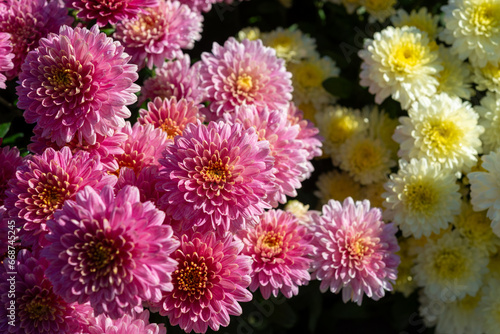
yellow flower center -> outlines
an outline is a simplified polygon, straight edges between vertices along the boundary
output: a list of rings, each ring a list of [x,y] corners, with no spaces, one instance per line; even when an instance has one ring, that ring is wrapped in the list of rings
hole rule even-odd
[[[204,166],[200,173],[203,177],[205,181],[210,182],[214,182],[218,184],[226,182],[228,178],[230,178],[232,174],[230,170],[230,166],[226,165],[220,158],[217,162],[209,161],[208,166]]]
[[[447,120],[434,119],[424,124],[423,130],[424,142],[433,150],[437,151],[442,154],[446,154],[453,150],[456,147],[463,135],[462,129],[459,129],[453,121]]]
[[[69,87],[72,86],[73,82],[72,75],[72,70],[68,69],[63,69],[56,67],[54,67],[51,71],[51,72],[47,77],[51,85],[53,85],[56,90],[60,89],[64,89]]]
[[[108,266],[114,259],[119,253],[119,250],[115,249],[114,244],[114,240],[107,240],[103,241],[91,241],[84,246],[87,250],[87,254],[89,262],[89,271],[98,275],[103,275],[107,272],[102,270]]]
[[[412,211],[416,211],[422,213],[430,213],[436,204],[438,197],[432,183],[424,180],[417,180],[416,182],[410,183],[405,186],[403,192],[405,196],[406,200],[405,201],[406,207]]]
[[[416,66],[421,64],[425,54],[425,47],[419,44],[415,44],[410,41],[406,41],[408,42],[403,42],[394,49],[389,59],[389,62],[393,71],[397,73],[405,73],[410,74]]]
[[[436,256],[433,263],[435,272],[440,279],[449,280],[455,279],[462,274],[467,270],[466,265],[466,260],[461,252],[457,249],[442,249]]]
[[[32,300],[25,305],[25,311],[27,314],[29,319],[33,321],[39,321],[39,322],[43,321],[52,320],[51,318],[56,311],[55,307],[51,307],[52,301],[49,299],[37,296]]]
[[[246,74],[243,74],[239,76],[237,80],[237,90],[239,91],[248,92],[253,88],[253,84],[252,77]]]
[[[338,118],[333,118],[330,123],[328,129],[328,137],[331,142],[336,143],[342,143],[347,139],[352,136],[353,133],[357,130],[359,126],[359,122],[356,118],[349,115],[343,115]]]
[[[348,157],[351,172],[357,173],[357,174],[369,171],[381,164],[382,158],[382,152],[380,146],[376,145],[369,139],[364,139],[355,144],[350,153]]]
[[[482,3],[474,7],[472,13],[471,19],[471,23],[475,26],[478,32],[486,34],[489,34],[497,30],[496,28],[500,27],[500,3],[493,3],[487,0]]]
[[[62,207],[63,201],[71,195],[66,188],[68,184],[67,182],[57,176],[50,173],[42,173],[42,180],[40,181],[35,189],[31,188],[29,191],[33,193],[32,197],[36,205],[44,211],[44,213],[50,213],[50,215],[56,210]]]
[[[323,72],[321,68],[314,64],[309,62],[304,61],[299,64],[294,72],[295,79],[301,86],[306,87],[321,87],[322,83],[324,79],[323,76]]]
[[[193,296],[198,299],[203,295],[207,286],[208,278],[208,269],[207,265],[203,262],[199,264],[192,261],[185,261],[180,265],[180,269],[177,269],[174,273],[175,281],[177,285],[177,289],[183,291],[187,292],[188,296]]]
[[[183,134],[182,133],[183,128],[182,130],[177,124],[178,123],[173,120],[168,118],[164,120],[163,121],[159,126],[165,133],[166,131],[168,139],[173,139],[175,136]]]
[[[492,63],[488,63],[485,67],[481,68],[481,71],[486,78],[491,79],[495,79],[500,80],[500,66],[496,66],[491,64]]]
[[[458,303],[460,309],[466,311],[472,311],[477,308],[478,304],[481,299],[482,295],[481,293],[478,293],[474,296],[466,295],[463,299],[459,300]]]
[[[282,253],[283,247],[284,233],[277,233],[273,231],[269,231],[260,235],[260,236],[257,242],[257,253],[260,249],[261,258],[272,258]]]

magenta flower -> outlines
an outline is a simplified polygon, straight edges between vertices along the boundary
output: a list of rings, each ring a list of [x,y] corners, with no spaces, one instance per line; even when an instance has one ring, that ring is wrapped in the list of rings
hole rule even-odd
[[[249,255],[252,259],[252,266],[250,290],[255,292],[258,288],[265,299],[269,299],[272,293],[276,298],[280,290],[287,299],[298,294],[298,286],[307,285],[310,279],[309,269],[311,262],[310,256],[315,248],[311,244],[312,237],[305,226],[299,225],[297,218],[290,213],[279,210],[271,210],[266,212],[260,217],[260,221],[254,228],[240,231],[238,234],[245,246],[241,254]]]
[[[45,37],[52,32],[57,32],[62,25],[71,25],[73,21],[67,10],[60,1],[34,0],[2,0],[0,4],[0,32],[8,33],[11,35],[12,51],[14,55],[13,61],[14,67],[6,72],[7,79],[10,80],[16,77],[20,71],[23,63],[29,51],[33,50],[38,46],[40,38]]]
[[[95,323],[89,327],[89,334],[166,334],[166,329],[163,324],[159,324],[149,323],[149,310],[144,310],[143,312],[132,316],[125,314],[120,318],[115,320],[108,317],[103,314],[100,315],[95,318]]]
[[[0,208],[4,206],[4,201],[7,197],[6,192],[8,188],[8,183],[11,179],[15,177],[15,173],[17,168],[23,163],[23,159],[20,156],[19,150],[15,147],[12,148],[8,147],[0,148],[0,162],[1,160],[0,169]]]
[[[198,62],[191,66],[190,55],[184,54],[175,60],[163,63],[162,66],[155,70],[155,76],[147,79],[144,82],[139,99],[139,103],[142,103],[148,99],[153,100],[157,97],[166,98],[176,97],[178,101],[183,98],[194,101],[197,105],[205,100],[205,90],[199,87],[200,76],[199,73],[199,66],[202,64]]]
[[[0,88],[5,90],[6,86],[5,81],[6,83],[7,77],[2,73],[13,69],[14,65],[12,61],[14,55],[12,52],[12,45],[10,39],[10,34],[6,33],[0,32]]]
[[[185,221],[184,231],[194,227],[198,230],[210,231],[217,230],[222,236],[227,230],[235,232],[263,213],[263,210],[270,207],[266,202],[266,195],[274,183],[273,166],[273,159],[270,154],[268,141],[259,141],[254,128],[245,129],[239,124],[230,125],[222,122],[211,122],[206,126],[198,121],[198,125],[188,123],[182,136],[174,137],[174,144],[167,146],[164,152],[164,158],[159,161],[164,167],[160,174],[156,190],[165,192],[159,204],[173,219]]]
[[[49,147],[41,156],[36,155],[27,160],[25,164],[18,167],[15,177],[9,183],[10,188],[5,204],[10,216],[21,220],[22,228],[19,235],[25,245],[46,244],[43,238],[46,233],[46,221],[52,218],[55,211],[61,208],[66,200],[74,199],[77,192],[87,185],[99,189],[108,184],[116,183],[116,178],[104,172],[98,156],[90,156],[88,152],[80,151],[72,154],[70,148],[64,147],[58,152]]]
[[[306,164],[308,153],[303,147],[303,142],[297,139],[300,129],[298,125],[292,125],[287,119],[287,114],[280,110],[269,110],[266,108],[259,109],[253,106],[246,106],[236,107],[234,113],[226,113],[224,118],[230,122],[235,123],[241,123],[245,129],[252,128],[256,129],[260,140],[268,141],[270,145],[271,154],[274,158],[274,169],[275,179],[273,183],[270,179],[268,182],[274,185],[274,189],[268,191],[267,200],[273,207],[277,207],[279,203],[285,204],[287,200],[286,196],[297,197],[296,189],[301,188],[301,182],[305,179],[309,172]]]
[[[111,136],[115,130],[125,126],[124,119],[132,115],[126,106],[136,102],[136,93],[140,87],[133,83],[138,77],[136,65],[128,64],[130,57],[125,53],[119,43],[115,42],[104,33],[100,33],[98,26],[94,25],[91,29],[79,28],[61,27],[59,35],[53,34],[41,39],[39,47],[28,54],[19,77],[20,85],[16,87],[19,98],[18,107],[25,110],[24,117],[28,123],[37,123],[37,128],[42,129],[41,136],[55,142],[60,146],[71,141],[76,135],[80,143],[95,144],[97,135]]]
[[[106,26],[108,23],[113,25],[122,20],[135,18],[138,14],[144,12],[144,8],[150,8],[158,6],[158,0],[78,0],[65,0],[66,6],[69,8],[73,8],[78,10],[77,17],[87,21],[96,20],[98,25],[102,27]]]
[[[55,293],[52,285],[45,275],[48,262],[43,258],[37,258],[25,249],[18,252],[17,259],[13,264],[14,270],[8,265],[8,261],[4,261],[1,267],[0,300],[4,307],[0,307],[0,332],[5,333],[28,334],[72,334],[87,333],[92,308],[87,304],[82,305],[66,302],[62,297]],[[15,299],[9,298],[10,277],[15,277]],[[7,317],[11,301],[15,301],[14,319]],[[14,320],[14,326],[8,324],[9,320]],[[14,275],[9,273],[14,271],[18,273]]]
[[[211,54],[206,52],[202,54],[202,63],[200,67],[201,81],[201,88],[206,89],[210,103],[209,107],[211,112],[218,116],[226,112],[233,112],[236,106],[244,104],[273,109],[280,109],[287,108],[292,96],[291,74],[286,71],[284,60],[277,58],[274,49],[264,46],[260,40],[238,42],[232,37],[225,42],[223,47],[214,42]]]
[[[67,201],[61,210],[55,213],[54,219],[48,222],[50,232],[46,239],[52,244],[42,250],[42,255],[51,263],[45,273],[54,285],[54,291],[62,296],[67,302],[77,302],[81,304],[90,301],[96,315],[103,313],[115,319],[127,314],[131,315],[133,310],[142,310],[142,301],[158,301],[161,297],[161,290],[172,290],[171,275],[177,263],[169,256],[179,246],[179,242],[172,237],[172,229],[168,226],[162,225],[165,215],[150,202],[140,203],[138,188],[126,187],[118,192],[115,199],[111,186],[105,186],[100,195],[89,186],[76,195],[76,201]]]
[[[143,109],[139,110],[139,115],[138,122],[141,124],[152,124],[155,128],[159,128],[164,131],[169,139],[173,139],[176,135],[181,135],[188,123],[196,123],[197,119],[204,120],[199,113],[199,108],[193,101],[189,101],[183,98],[178,101],[175,97],[168,99],[162,99],[158,97],[153,100],[155,101],[147,103],[147,110]]]
[[[166,59],[174,59],[183,56],[181,49],[190,49],[194,47],[194,42],[201,39],[202,24],[203,18],[198,12],[191,10],[188,6],[184,5],[177,1],[159,0],[159,7],[147,8],[144,13],[139,13],[134,19],[125,19],[116,25],[116,30],[113,36],[125,46],[126,50],[132,57],[132,62],[136,64],[141,68],[145,66],[149,68],[157,67],[161,67]]]
[[[391,291],[397,276],[397,268],[400,262],[399,256],[394,253],[399,250],[396,237],[397,227],[392,224],[386,224],[382,221],[380,208],[370,208],[370,201],[355,202],[349,197],[344,200],[343,204],[333,199],[323,206],[322,216],[313,216],[316,226],[314,245],[317,247],[313,261],[312,271],[312,278],[321,281],[320,289],[323,293],[329,289],[335,294],[342,289],[342,295],[344,302],[351,300],[361,305],[364,294],[376,301],[385,295],[385,290]]]
[[[238,302],[246,302],[252,300],[252,294],[246,289],[250,282],[250,272],[251,260],[249,256],[239,254],[243,247],[242,243],[234,240],[231,234],[218,238],[212,233],[199,234],[195,233],[190,237],[184,233],[181,239],[181,244],[178,250],[174,252],[173,256],[179,264],[172,276],[173,291],[164,293],[160,303],[153,305],[159,308],[160,315],[168,316],[171,325],[179,325],[185,332],[206,333],[208,326],[216,332],[220,326],[229,326],[229,315],[241,315],[242,309]]]
[[[134,170],[130,168],[122,168],[120,171],[117,183],[115,187],[115,192],[116,192],[128,185],[137,187],[140,193],[140,198],[141,202],[151,201],[155,204],[157,203],[160,197],[160,194],[155,188],[159,171],[159,166],[155,165],[150,165],[141,169],[137,175]]]

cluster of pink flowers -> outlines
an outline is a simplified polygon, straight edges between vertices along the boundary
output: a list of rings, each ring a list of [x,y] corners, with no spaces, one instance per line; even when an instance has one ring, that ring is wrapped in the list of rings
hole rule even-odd
[[[291,101],[292,84],[283,60],[278,59],[274,50],[257,41],[229,39],[224,45],[214,44],[212,52],[205,52],[195,65],[182,51],[201,38],[201,11],[207,11],[215,1],[126,0],[114,1],[75,0],[65,2],[83,22],[97,19],[95,26],[72,28],[62,1],[10,0],[0,6],[1,22],[14,32],[12,12],[23,10],[24,25],[41,15],[45,30],[32,34],[30,47],[20,47],[22,36],[0,33],[0,70],[10,79],[18,75],[17,95],[27,123],[36,123],[28,155],[22,158],[16,148],[0,149],[0,216],[3,230],[8,219],[16,222],[23,249],[13,261],[5,261],[1,273],[7,277],[9,263],[17,268],[16,302],[20,313],[15,327],[8,326],[5,314],[0,321],[0,328],[7,333],[166,333],[165,326],[148,323],[149,311],[158,312],[187,332],[203,333],[229,324],[231,316],[243,313],[240,303],[250,301],[258,289],[266,300],[281,293],[289,299],[313,278],[322,280],[321,289],[342,290],[344,295],[359,303],[364,295],[378,300],[395,280],[398,261],[395,228],[382,222],[380,211],[369,207],[369,202],[331,202],[308,222],[276,208],[298,194],[297,190],[313,171],[312,159],[322,154],[319,131]],[[156,68],[156,76],[145,80],[140,102],[149,101],[134,124],[129,107],[137,101],[139,68]],[[1,279],[0,303],[9,304],[7,280]],[[109,37],[99,29],[109,24],[116,27],[113,37]]]

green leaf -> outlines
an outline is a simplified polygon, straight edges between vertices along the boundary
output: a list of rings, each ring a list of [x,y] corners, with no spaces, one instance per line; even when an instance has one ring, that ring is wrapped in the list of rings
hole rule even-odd
[[[15,134],[10,136],[4,139],[2,144],[6,144],[11,145],[15,143],[17,139],[25,137],[23,133],[17,133]]]
[[[341,77],[333,77],[326,79],[323,83],[324,89],[334,96],[341,98],[349,98],[353,90],[353,84],[348,80]]]
[[[10,128],[11,124],[10,122],[5,122],[7,123],[1,123],[0,126],[0,138],[6,137],[5,136],[8,132]]]

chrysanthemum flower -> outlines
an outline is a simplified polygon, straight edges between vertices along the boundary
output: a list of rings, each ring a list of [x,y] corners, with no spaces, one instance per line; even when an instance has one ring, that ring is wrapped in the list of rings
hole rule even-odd
[[[346,171],[352,176],[354,180],[359,182],[364,185],[380,182],[384,180],[390,172],[390,168],[396,165],[395,161],[391,159],[391,152],[380,139],[365,135],[360,134],[347,139],[340,147],[339,154],[340,168]]]
[[[484,128],[477,124],[479,116],[468,102],[463,102],[459,97],[451,97],[446,94],[442,94],[431,97],[430,104],[415,102],[408,112],[409,117],[400,117],[401,125],[397,127],[393,137],[400,145],[399,156],[406,159],[423,158],[439,163],[455,172],[467,172],[477,163],[478,153],[482,153],[480,135],[484,132]]]
[[[297,62],[291,62],[287,64],[287,69],[292,73],[293,95],[293,100],[297,105],[310,102],[316,105],[335,103],[335,97],[325,90],[322,84],[327,79],[331,77],[338,77],[340,70],[332,59],[326,56],[320,58],[317,54],[311,57]]]
[[[457,96],[467,100],[471,98],[475,93],[471,86],[471,66],[467,63],[459,59],[456,55],[451,52],[450,48],[440,45],[439,48],[439,60],[444,69],[435,75],[438,81],[436,94],[445,93],[451,96]]]
[[[482,297],[479,303],[478,307],[479,311],[482,316],[484,333],[498,333],[500,322],[498,315],[500,312],[500,281],[497,279],[489,279],[482,291]]]
[[[172,140],[176,135],[181,135],[186,125],[190,123],[196,123],[197,119],[201,119],[198,106],[193,101],[189,101],[183,98],[177,101],[176,97],[161,99],[163,98],[156,97],[153,102],[149,102],[147,105],[147,109],[140,109],[138,121],[141,124],[152,124],[155,128],[159,128],[166,133],[167,137]]]
[[[174,144],[167,146],[164,152],[164,158],[159,161],[163,167],[157,185],[158,191],[164,191],[161,207],[174,219],[186,221],[185,230],[195,227],[199,230],[217,230],[223,234],[228,230],[236,231],[244,227],[247,222],[262,214],[263,210],[270,207],[266,198],[267,191],[274,189],[273,159],[270,155],[269,141],[265,140],[259,141],[259,137],[254,127],[244,130],[240,124],[229,125],[222,122],[210,122],[207,126],[199,122],[195,124],[188,124],[184,130],[183,135],[174,138]]]
[[[5,81],[7,80],[6,76],[2,73],[13,69],[14,65],[12,61],[14,55],[12,52],[12,44],[10,40],[10,34],[6,33],[0,32],[0,88],[5,90],[6,86]]]
[[[217,239],[214,233],[209,232],[204,234],[195,233],[190,236],[184,234],[181,238],[181,244],[172,257],[179,263],[172,276],[173,291],[164,293],[161,302],[153,305],[159,308],[160,315],[168,316],[171,325],[178,325],[186,332],[205,333],[209,326],[213,331],[218,331],[220,326],[229,326],[229,315],[241,315],[242,309],[238,302],[246,302],[252,299],[251,293],[246,289],[250,283],[251,258],[240,253],[243,247],[242,243],[233,239],[231,233]]]
[[[440,34],[440,38],[451,45],[453,52],[457,54],[461,60],[468,58],[473,65],[483,67],[488,62],[496,64],[500,59],[500,54],[498,51],[500,44],[500,0],[450,0],[448,4],[443,6],[441,9],[444,13],[443,20],[445,28]]]
[[[298,223],[305,226],[309,229],[313,229],[313,221],[312,216],[315,214],[320,214],[320,212],[315,210],[311,210],[309,205],[304,204],[297,200],[289,200],[284,207],[284,211],[292,214],[298,221]]]
[[[423,235],[428,236],[448,227],[448,225],[460,211],[461,197],[455,175],[448,169],[442,168],[440,164],[423,158],[419,160],[411,159],[410,163],[402,159],[399,162],[399,170],[397,174],[391,174],[390,179],[384,186],[387,192],[382,195],[385,199],[383,205],[388,209],[383,213],[396,224],[402,231],[405,237],[412,235],[418,239]]]
[[[257,27],[246,27],[239,31],[236,36],[237,36],[238,41],[241,42],[246,39],[250,40],[251,41],[256,40],[261,38],[261,32],[259,28]]]
[[[7,197],[6,192],[8,188],[8,183],[11,179],[15,177],[15,173],[17,168],[23,163],[23,159],[20,156],[19,150],[15,147],[11,148],[7,146],[7,147],[0,148],[0,161],[2,162],[0,165],[0,207],[4,206],[4,201]]]
[[[51,148],[46,149],[41,156],[37,155],[33,156],[17,169],[15,178],[10,181],[10,187],[6,203],[10,216],[21,219],[24,225],[19,233],[26,246],[38,243],[44,244],[43,236],[46,232],[46,221],[53,218],[54,212],[62,207],[65,200],[74,199],[77,192],[87,185],[99,190],[106,184],[112,185],[116,182],[116,178],[104,172],[98,156],[90,156],[89,152],[79,151],[73,155],[68,147],[63,147],[59,152]]]
[[[67,10],[60,1],[32,0],[3,0],[0,4],[0,32],[8,33],[11,35],[12,51],[14,55],[13,61],[14,67],[5,73],[8,80],[15,78],[21,70],[21,67],[29,51],[34,50],[38,45],[40,38],[47,36],[50,33],[56,33],[62,25],[71,25],[73,21],[73,17],[69,16]]]
[[[140,104],[148,99],[153,100],[157,97],[166,98],[176,97],[178,101],[183,98],[194,101],[197,104],[205,100],[205,91],[199,87],[199,67],[201,63],[197,62],[192,67],[189,55],[185,54],[176,59],[165,63],[160,67],[155,70],[155,76],[146,79],[141,89],[141,95],[138,100]]]
[[[126,314],[117,319],[113,319],[103,314],[96,317],[93,324],[89,326],[88,333],[91,334],[166,334],[166,329],[164,324],[149,323],[149,310],[144,310],[143,312],[134,314],[133,316]]]
[[[418,255],[413,269],[415,281],[423,290],[428,296],[432,296],[444,302],[449,302],[462,299],[467,295],[475,296],[482,284],[483,275],[487,272],[488,257],[484,257],[484,253],[473,247],[456,231],[453,231],[442,235],[438,240],[429,240]]]
[[[260,290],[264,299],[269,299],[271,295],[277,296],[280,291],[286,298],[290,298],[298,294],[299,286],[306,285],[310,279],[309,268],[312,261],[310,257],[315,248],[311,245],[312,236],[306,227],[299,225],[297,218],[290,213],[279,210],[269,210],[259,217],[259,223],[253,228],[241,231],[237,235],[245,245],[241,253],[252,257],[252,265],[250,291]]]
[[[386,148],[390,150],[391,154],[391,158],[396,159],[397,157],[397,152],[399,149],[398,143],[393,140],[392,137],[396,128],[399,123],[397,119],[394,119],[389,116],[388,113],[381,109],[379,109],[377,105],[372,106],[365,106],[362,111],[362,117],[364,118],[364,122],[368,121],[368,135],[381,140]]]
[[[497,65],[492,65],[490,62],[483,67],[474,67],[474,71],[472,80],[477,84],[476,89],[483,91],[486,90],[493,92],[500,93],[500,61]]]
[[[283,29],[282,27],[279,27],[274,30],[260,35],[263,45],[273,48],[276,52],[277,57],[285,59],[287,61],[299,61],[305,58],[316,56],[316,42],[314,38],[312,38],[305,34],[300,30]]]
[[[381,212],[378,208],[371,208],[369,201],[355,202],[350,198],[346,198],[342,204],[337,201],[331,200],[322,208],[322,216],[314,216],[316,227],[313,244],[317,249],[314,254],[312,266],[312,278],[321,280],[320,289],[323,293],[328,290],[337,294],[342,288],[342,297],[344,302],[351,300],[361,306],[363,295],[376,300],[382,298],[385,294],[385,290],[391,291],[397,275],[397,267],[400,261],[395,252],[399,249],[395,234],[397,230],[396,226],[392,224],[386,224],[382,221]]]
[[[493,151],[488,154],[482,156],[482,167],[485,171],[472,172],[467,175],[471,186],[471,202],[475,211],[488,210],[487,215],[492,221],[491,226],[495,234],[500,237],[500,186],[498,181],[500,177],[500,151]]]
[[[327,203],[331,199],[338,201],[343,201],[348,197],[350,197],[357,201],[365,198],[360,183],[356,182],[347,172],[333,170],[328,172],[320,174],[316,183],[317,190],[314,191],[314,195],[320,200],[320,204],[323,205]]]
[[[345,142],[349,138],[364,131],[368,128],[368,124],[362,116],[359,110],[340,106],[330,106],[315,115],[316,123],[319,129],[320,133],[324,138],[324,152],[330,156],[335,165],[341,164],[338,155],[341,144]]]
[[[359,51],[359,55],[362,59],[360,78],[360,84],[369,88],[370,93],[375,94],[375,100],[378,105],[390,96],[395,100],[400,102],[403,109],[407,109],[411,102],[423,97],[433,95],[439,82],[432,76],[441,71],[443,67],[439,64],[437,50],[431,47],[427,35],[414,27],[395,28],[390,26],[374,34],[374,40],[369,39],[365,41],[364,49]]]
[[[45,275],[45,271],[48,265],[47,259],[34,257],[29,251],[24,249],[19,251],[14,267],[16,274],[12,275],[13,269],[8,267],[7,261],[3,261],[0,289],[1,293],[0,300],[4,307],[0,308],[0,331],[4,333],[21,334],[64,334],[87,333],[92,308],[88,304],[80,305],[76,303],[66,302],[62,297],[55,293],[52,284]],[[9,313],[8,307],[10,307],[15,301],[15,318],[6,317]],[[15,282],[15,298],[11,297],[9,292],[11,282]],[[15,276],[15,281],[8,280]],[[14,325],[9,324],[12,319]]]
[[[479,125],[484,127],[485,131],[481,134],[480,138],[482,142],[483,153],[487,154],[500,148],[500,93],[492,93],[488,92],[486,96],[480,101],[480,106],[476,106],[475,109],[479,116]]]
[[[158,6],[158,0],[88,0],[64,0],[68,8],[73,8],[78,10],[77,17],[87,21],[96,20],[99,26],[103,27],[109,24],[113,25],[125,19],[133,19],[140,13],[144,12],[144,8],[150,8]]]
[[[360,4],[364,7],[366,11],[369,15],[369,22],[373,22],[377,21],[382,23],[389,17],[395,13],[394,7],[396,4],[396,0],[360,0]]]
[[[273,185],[276,188],[268,191],[266,201],[274,207],[286,203],[286,196],[293,197],[297,196],[296,189],[301,188],[301,182],[305,180],[306,176],[310,174],[307,163],[308,152],[305,150],[301,141],[297,139],[299,131],[299,126],[290,124],[287,119],[287,114],[280,110],[273,110],[271,111],[267,109],[259,110],[254,106],[242,106],[236,108],[234,112],[225,114],[225,119],[231,123],[241,123],[244,129],[255,128],[260,140],[269,141],[270,154],[274,159],[274,172],[275,177],[274,181],[268,180],[269,185]]]
[[[442,29],[443,28],[439,28],[439,15],[434,15],[428,11],[426,7],[422,7],[418,10],[413,10],[409,13],[403,9],[398,9],[395,15],[390,18],[394,26],[400,28],[404,26],[416,27],[421,31],[426,33],[430,41],[435,40]]]
[[[79,28],[61,27],[58,35],[52,34],[40,41],[40,47],[28,54],[19,77],[20,85],[16,87],[19,98],[18,108],[24,109],[25,120],[29,123],[37,123],[37,127],[43,129],[42,136],[56,142],[60,146],[71,141],[76,134],[80,143],[84,140],[91,145],[95,144],[97,134],[108,136],[113,134],[113,130],[121,128],[125,125],[124,118],[130,117],[130,112],[125,106],[134,103],[137,99],[135,94],[140,87],[133,83],[138,77],[136,65],[128,64],[129,56],[123,52],[123,47],[100,31],[95,24],[91,29]]]
[[[157,179],[160,167],[154,164],[143,167],[137,174],[133,169],[129,168],[121,168],[119,175],[118,180],[114,188],[115,192],[116,192],[128,185],[137,187],[140,193],[140,201],[143,202],[150,201],[156,204],[161,196],[163,194],[155,190]]]
[[[398,267],[398,276],[395,282],[394,287],[394,292],[400,292],[407,298],[418,288],[413,278],[412,269],[414,265],[414,261],[416,257],[416,254],[412,254],[412,249],[416,239],[410,238],[398,237],[398,243],[400,250],[396,254],[400,257],[401,261]]]
[[[111,186],[105,186],[99,195],[90,187],[86,187],[76,195],[76,201],[67,201],[61,210],[55,213],[54,220],[47,222],[51,233],[46,236],[51,245],[42,250],[42,255],[51,263],[45,273],[54,285],[54,291],[70,302],[84,303],[90,301],[96,315],[103,313],[115,319],[131,313],[135,309],[142,309],[141,301],[158,301],[163,291],[172,289],[171,276],[177,263],[169,256],[180,244],[174,237],[170,226],[163,225],[164,213],[159,210],[150,202],[140,203],[138,188],[126,187],[118,192],[115,199]]]
[[[213,4],[218,3],[225,2],[230,3],[233,1],[231,0],[178,0],[182,3],[190,7],[192,10],[200,12],[209,12],[211,9]]]
[[[245,40],[240,43],[231,37],[222,46],[214,42],[211,53],[203,53],[200,69],[201,79],[201,87],[207,90],[210,111],[219,117],[226,112],[232,112],[236,106],[244,104],[259,107],[267,106],[270,110],[287,108],[292,96],[291,74],[285,70],[284,60],[277,58],[274,49],[264,46],[260,40],[253,41]]]
[[[125,51],[132,56],[131,62],[135,63],[142,69],[145,65],[149,68],[157,67],[161,67],[166,59],[174,59],[183,56],[181,49],[190,49],[194,47],[194,42],[201,39],[201,34],[203,17],[197,11],[193,11],[186,5],[184,5],[177,1],[163,0],[158,0],[159,6],[152,8],[147,8],[144,13],[140,13],[134,18],[128,19],[124,19],[116,25],[116,30],[113,37],[120,41],[125,47]]]

